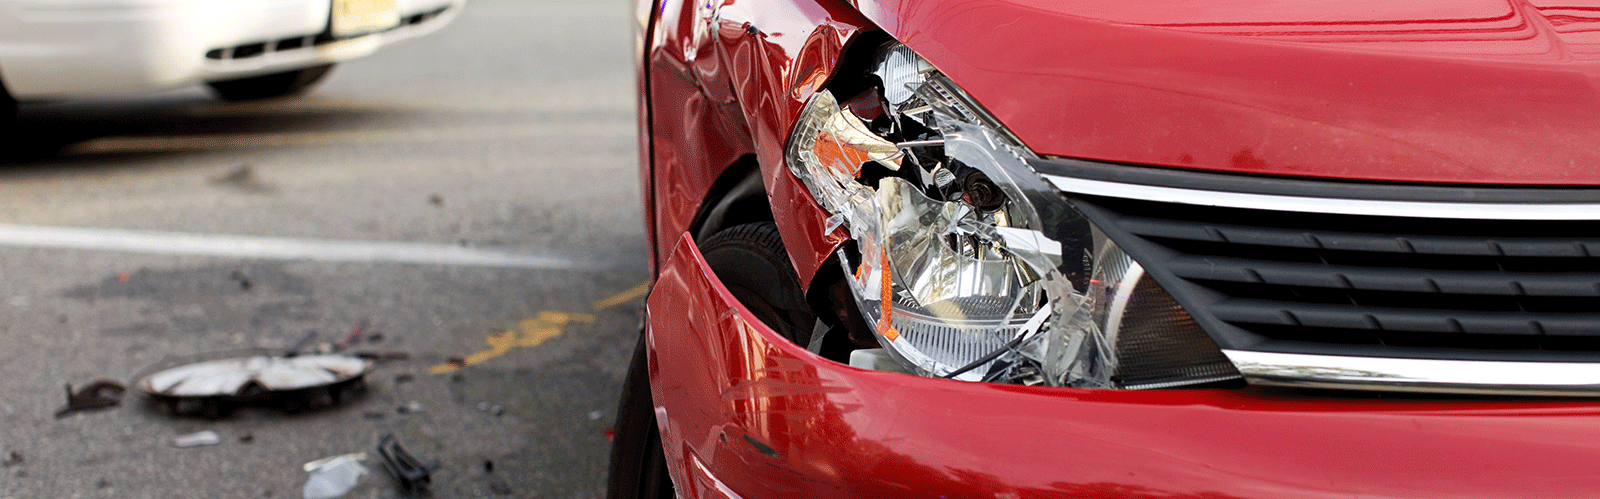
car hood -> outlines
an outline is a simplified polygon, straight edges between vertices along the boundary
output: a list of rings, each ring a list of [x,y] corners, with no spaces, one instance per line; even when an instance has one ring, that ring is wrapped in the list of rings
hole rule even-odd
[[[855,0],[862,13],[940,68],[1001,120],[1030,148],[1042,155],[1242,173],[1402,182],[1541,185],[1600,185],[1600,2],[1539,0],[1235,0],[1211,2],[1180,0],[1065,1],[947,0]]]

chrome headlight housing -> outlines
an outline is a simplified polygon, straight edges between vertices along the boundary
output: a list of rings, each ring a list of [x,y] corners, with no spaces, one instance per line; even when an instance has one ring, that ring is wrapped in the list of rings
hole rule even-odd
[[[1028,166],[1034,154],[936,68],[901,44],[891,43],[878,50],[871,74],[881,83],[842,102],[827,89],[816,93],[794,127],[786,157],[789,167],[831,217],[829,231],[843,224],[856,244],[855,251],[840,250],[840,261],[858,307],[891,357],[917,374],[967,380],[1088,387],[1151,388],[1197,384],[1239,378],[1236,370],[1192,319],[1115,244],[1074,208],[1071,200]]]

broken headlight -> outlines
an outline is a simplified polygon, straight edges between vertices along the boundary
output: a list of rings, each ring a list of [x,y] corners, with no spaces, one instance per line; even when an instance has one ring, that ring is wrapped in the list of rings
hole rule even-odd
[[[833,215],[829,223],[846,226],[856,245],[839,253],[848,284],[863,315],[890,356],[914,373],[965,380],[1089,387],[1150,388],[1196,384],[1238,378],[1237,371],[1190,318],[1143,270],[1072,206],[1071,200],[1033,171],[1026,161],[1034,155],[937,69],[901,44],[889,44],[878,51],[868,90],[842,100],[826,89],[814,95],[795,126],[787,152],[788,167],[807,185],[815,199]]]

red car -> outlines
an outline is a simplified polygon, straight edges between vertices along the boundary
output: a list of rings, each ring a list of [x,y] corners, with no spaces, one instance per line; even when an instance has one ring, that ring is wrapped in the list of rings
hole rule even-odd
[[[1010,0],[660,0],[637,5],[641,177],[654,280],[644,331],[625,387],[613,454],[611,496],[709,498],[1061,497],[1138,498],[1595,497],[1600,487],[1600,163],[1600,3],[1535,0],[1437,2],[1424,0],[1025,2]]]

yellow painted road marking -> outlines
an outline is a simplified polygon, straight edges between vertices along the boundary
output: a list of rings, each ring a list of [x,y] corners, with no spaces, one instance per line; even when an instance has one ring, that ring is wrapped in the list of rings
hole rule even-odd
[[[649,289],[649,282],[644,282],[634,287],[610,297],[595,302],[593,308],[597,311],[616,306],[625,303],[646,293]]]
[[[608,298],[595,302],[593,309],[600,310],[608,308],[633,300],[649,291],[649,283],[645,282],[633,288]]]
[[[535,347],[562,334],[565,326],[577,322],[591,323],[596,319],[594,315],[559,311],[541,311],[535,318],[519,321],[516,330],[506,330],[490,334],[486,339],[487,349],[466,356],[461,361],[436,365],[430,368],[429,372],[434,375],[449,373],[464,367],[481,363],[503,355],[518,347]],[[593,308],[598,311],[626,303],[646,293],[650,287],[647,282],[616,295],[595,302]]]

